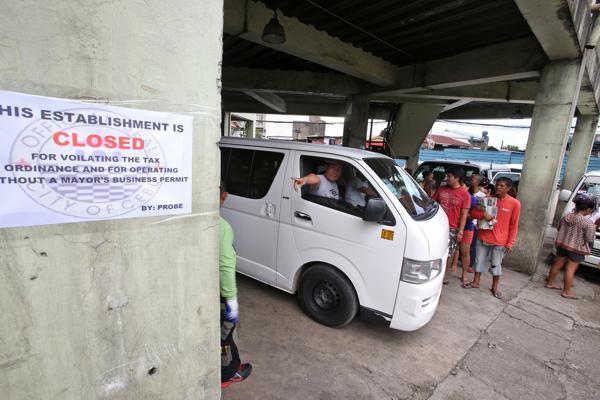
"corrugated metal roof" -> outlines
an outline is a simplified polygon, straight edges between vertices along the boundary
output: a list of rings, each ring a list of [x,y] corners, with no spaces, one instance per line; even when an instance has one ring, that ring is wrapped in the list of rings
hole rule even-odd
[[[262,68],[299,71],[326,72],[333,72],[328,68],[285,53],[280,52],[270,48],[226,34],[223,36],[223,65],[233,67]]]
[[[398,65],[406,65],[438,58],[510,40],[534,35],[513,0],[404,0],[279,0],[276,7],[285,15],[295,17],[299,20],[355,46]],[[226,35],[224,39],[224,65],[322,71],[326,68],[265,47]],[[259,0],[271,7],[270,0]]]
[[[470,143],[466,142],[450,137],[441,135],[431,134],[429,138],[432,141],[436,144],[439,144],[443,146],[456,146],[471,147]]]

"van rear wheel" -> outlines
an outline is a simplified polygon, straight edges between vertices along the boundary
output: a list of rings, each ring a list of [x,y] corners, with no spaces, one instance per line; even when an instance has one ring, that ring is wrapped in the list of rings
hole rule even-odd
[[[347,325],[357,314],[359,305],[356,293],[352,285],[345,275],[336,269],[330,266],[322,264],[318,264],[311,267],[302,274],[299,287],[298,296],[300,305],[304,312],[319,323],[332,327],[341,327]]]

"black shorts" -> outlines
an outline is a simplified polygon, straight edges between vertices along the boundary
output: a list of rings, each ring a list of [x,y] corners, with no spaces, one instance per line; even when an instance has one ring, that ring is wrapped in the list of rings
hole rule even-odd
[[[571,261],[578,262],[580,263],[584,261],[585,256],[580,254],[569,251],[564,248],[560,246],[557,246],[556,249],[557,256],[562,257],[566,257],[570,259]]]

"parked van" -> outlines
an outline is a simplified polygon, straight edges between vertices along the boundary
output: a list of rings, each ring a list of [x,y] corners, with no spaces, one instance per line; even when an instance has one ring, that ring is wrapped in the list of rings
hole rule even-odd
[[[239,272],[290,293],[296,293],[301,307],[310,317],[325,325],[339,327],[346,325],[360,312],[368,312],[388,321],[391,328],[408,331],[417,329],[431,320],[438,305],[448,250],[448,222],[445,213],[428,197],[414,180],[390,158],[381,154],[358,149],[285,141],[241,139],[226,137],[221,139],[221,174],[230,194],[220,212],[234,228]],[[320,197],[310,194],[309,184],[295,192],[292,179],[312,173],[321,174],[332,161],[341,166],[342,174],[337,182],[339,199]],[[358,181],[375,193],[362,204],[346,200],[353,183]]]
[[[559,200],[567,203],[564,210],[563,215],[574,210],[573,198],[580,193],[588,193],[598,197],[600,197],[600,171],[591,171],[589,172],[585,173],[572,191],[565,189],[561,190],[559,194]],[[584,261],[580,264],[597,269],[600,262],[600,233],[596,231],[593,247],[591,250],[591,255],[585,256]],[[600,210],[596,210],[597,214]]]

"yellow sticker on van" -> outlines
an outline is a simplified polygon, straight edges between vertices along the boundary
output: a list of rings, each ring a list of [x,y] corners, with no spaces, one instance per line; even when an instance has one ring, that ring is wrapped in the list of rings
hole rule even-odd
[[[393,240],[394,236],[394,231],[385,229],[382,229],[381,234],[381,238],[384,239],[389,240]]]

